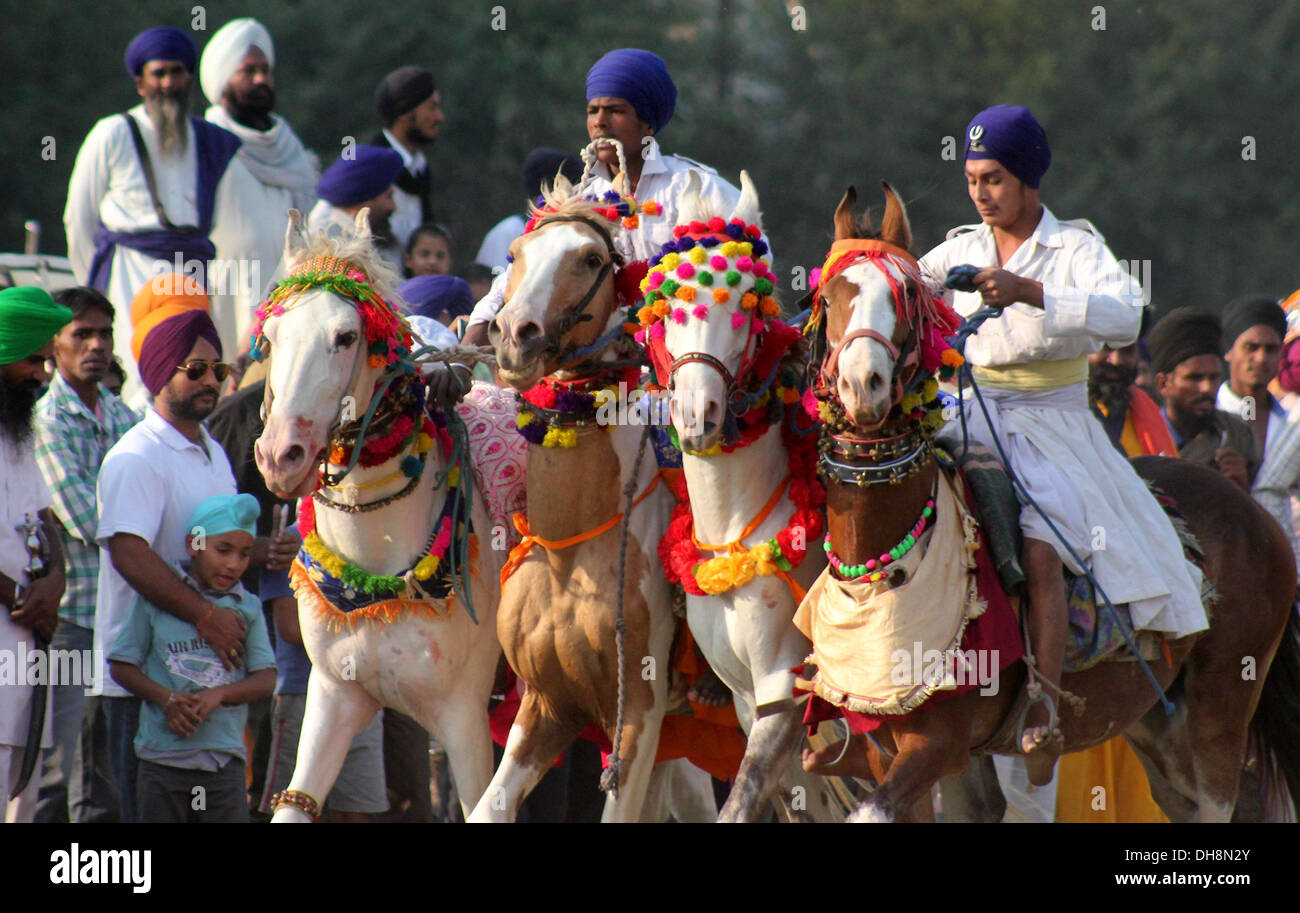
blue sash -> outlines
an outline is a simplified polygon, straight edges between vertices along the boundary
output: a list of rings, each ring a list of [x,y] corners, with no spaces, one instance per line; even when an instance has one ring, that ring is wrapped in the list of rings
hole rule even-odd
[[[206,285],[206,264],[215,257],[215,247],[208,238],[214,214],[216,186],[242,143],[234,134],[201,118],[192,116],[188,119],[194,130],[196,143],[196,196],[199,225],[183,230],[158,229],[140,232],[116,232],[107,230],[101,222],[95,236],[96,250],[90,267],[89,286],[104,292],[110,282],[112,262],[118,245],[125,246],[158,260],[173,261],[179,254],[182,261],[198,261],[201,271],[193,278]]]

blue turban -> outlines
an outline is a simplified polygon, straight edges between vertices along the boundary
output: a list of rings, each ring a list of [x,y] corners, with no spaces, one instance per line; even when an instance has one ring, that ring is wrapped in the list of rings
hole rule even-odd
[[[1051,153],[1045,132],[1029,110],[1022,106],[998,105],[989,108],[976,115],[967,126],[963,159],[994,159],[1030,188],[1038,188],[1042,177],[1050,167]]]
[[[152,28],[137,35],[130,43],[125,53],[125,67],[130,76],[139,77],[147,63],[154,60],[176,60],[182,62],[189,71],[193,73],[197,59],[197,50],[193,41],[187,33],[177,28],[164,26]]]
[[[207,536],[213,536],[240,529],[256,537],[255,525],[261,511],[259,503],[252,494],[243,493],[233,495],[227,494],[208,497],[196,507],[190,517],[188,531],[192,532],[197,527]]]
[[[464,279],[446,275],[427,275],[413,278],[401,285],[398,290],[399,295],[408,305],[407,314],[438,319],[444,310],[453,318],[470,314],[475,304],[471,288]]]
[[[398,152],[390,148],[365,145],[358,145],[352,151],[355,155],[350,159],[342,156],[325,171],[316,186],[317,196],[338,207],[354,206],[368,201],[384,193],[396,180],[404,168],[403,159]]]
[[[670,121],[674,113],[677,91],[663,60],[657,55],[645,50],[625,48],[608,52],[591,67],[586,78],[586,100],[607,97],[623,98],[630,103],[642,120],[648,123],[656,134]]]

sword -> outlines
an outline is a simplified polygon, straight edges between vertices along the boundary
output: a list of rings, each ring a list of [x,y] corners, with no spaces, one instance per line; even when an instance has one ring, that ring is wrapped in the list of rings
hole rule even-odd
[[[49,682],[45,686],[35,684],[32,702],[32,711],[29,723],[23,758],[18,781],[10,796],[10,800],[17,798],[27,787],[40,755],[40,744],[43,732]],[[26,521],[15,528],[25,533],[25,546],[29,555],[29,562],[24,571],[32,582],[48,573],[48,545],[39,517],[34,522],[28,513]],[[36,651],[48,651],[49,643],[43,635],[33,629]],[[14,605],[19,605],[21,601],[22,586],[16,584]]]

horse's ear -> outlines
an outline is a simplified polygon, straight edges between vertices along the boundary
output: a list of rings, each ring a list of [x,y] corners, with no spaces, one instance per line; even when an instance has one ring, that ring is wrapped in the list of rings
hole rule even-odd
[[[855,214],[857,199],[856,189],[853,185],[849,185],[834,214],[835,240],[840,240],[857,237],[857,220]]]
[[[631,196],[630,178],[624,169],[617,175],[611,183],[612,188],[622,196]]]
[[[353,230],[354,237],[359,241],[365,241],[370,240],[372,236],[369,219],[369,215],[370,211],[369,207],[363,207],[357,213],[354,221]]]
[[[752,224],[761,228],[761,215],[757,191],[747,171],[742,170],[740,174],[741,186],[741,194],[736,206],[729,218],[739,218],[748,224]]]
[[[291,208],[288,212],[288,223],[286,228],[284,258],[285,262],[289,263],[308,247],[308,241],[305,230],[304,222],[301,213],[295,208]]]
[[[701,210],[701,203],[699,195],[702,184],[698,172],[692,169],[688,173],[687,182],[684,190],[678,198],[677,213],[677,224],[683,225],[693,221],[703,221]]]
[[[881,180],[886,199],[886,207],[882,222],[880,233],[880,239],[905,250],[910,250],[912,241],[912,232],[905,206],[895,191],[888,182]]]
[[[557,171],[554,182],[551,187],[550,195],[559,200],[567,199],[572,193],[573,186],[569,179],[561,171]]]

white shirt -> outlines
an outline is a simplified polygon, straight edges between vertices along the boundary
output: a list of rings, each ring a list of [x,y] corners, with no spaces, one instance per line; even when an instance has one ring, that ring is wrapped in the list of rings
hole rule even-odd
[[[1261,471],[1267,462],[1276,442],[1280,439],[1288,424],[1300,420],[1300,410],[1294,413],[1288,413],[1287,409],[1269,392],[1268,397],[1268,406],[1269,410]],[[1226,381],[1221,384],[1216,397],[1216,408],[1240,417],[1249,423],[1258,412],[1261,404],[1249,402],[1244,398],[1237,396],[1231,389],[1229,383]]]
[[[423,212],[420,198],[395,186],[394,191],[395,211],[390,217],[389,224],[397,243],[403,250],[412,232],[422,224]],[[402,158],[405,170],[414,175],[428,168],[426,156],[420,150],[412,154],[387,128],[382,131],[389,144]]]
[[[1119,349],[1137,339],[1144,304],[1141,286],[1123,270],[1097,230],[1085,220],[1059,221],[1045,205],[1039,222],[1033,233],[1001,267],[1007,271],[1043,283],[1043,310],[1020,302],[1004,308],[1001,316],[988,320],[966,344],[965,356],[974,366],[995,367],[1047,360],[1067,359],[1099,352],[1103,344]],[[920,259],[922,274],[939,287],[951,267],[965,263],[981,268],[997,266],[997,250],[992,229],[985,224],[960,226],[948,233],[947,239]],[[980,294],[946,290],[947,300],[961,316],[968,316],[983,306]]]
[[[101,547],[99,595],[93,630],[99,681],[96,692],[111,696],[129,696],[108,674],[106,659],[139,596],[114,567],[107,543],[115,533],[127,533],[141,537],[163,561],[174,567],[188,558],[185,541],[194,507],[210,496],[236,493],[235,480],[225,451],[201,428],[201,446],[190,441],[151,407],[140,422],[108,451],[98,477],[97,492],[100,510],[97,540]]]
[[[475,257],[475,261],[491,268],[496,272],[503,271],[509,266],[507,258],[510,244],[522,234],[527,222],[522,216],[515,214],[506,217],[496,224],[485,236]]]
[[[18,448],[4,433],[0,432],[0,572],[25,588],[31,581],[23,571],[29,560],[24,537],[14,526],[28,519],[39,523],[38,511],[51,506],[52,499],[37,465],[31,439]],[[24,641],[27,654],[36,647],[32,630],[10,621],[8,608],[0,608],[0,651],[4,651],[12,682],[7,675],[0,677],[0,745],[25,747],[34,687],[22,687],[32,666],[18,667],[25,650],[18,645]],[[46,718],[42,747],[52,747],[50,717],[52,701],[47,699]],[[0,774],[0,784],[10,783],[6,772]]]
[[[87,284],[95,249],[94,237],[100,222],[110,231],[139,232],[161,229],[129,128],[120,114],[98,120],[85,139],[74,163],[64,214],[69,260],[78,283]],[[105,293],[115,308],[114,346],[127,375],[120,398],[139,411],[148,401],[131,349],[132,329],[130,306],[137,292],[155,275],[176,271],[175,264],[163,264],[123,245],[117,246],[112,263],[110,280]],[[127,112],[137,122],[153,168],[159,199],[169,220],[176,225],[198,224],[196,176],[196,142],[193,127],[187,123],[189,137],[184,154],[163,157],[154,126],[141,103]],[[223,213],[234,206],[232,180],[251,179],[237,155],[228,165],[216,188],[211,236],[218,233]],[[212,299],[212,313],[222,338],[223,354],[230,357],[236,346],[233,298],[219,294]]]
[[[646,144],[642,173],[632,194],[641,203],[652,200],[660,205],[662,213],[656,216],[639,215],[636,229],[619,231],[614,241],[621,253],[630,260],[647,260],[658,254],[662,245],[672,239],[672,230],[678,223],[678,203],[686,188],[690,173],[695,171],[701,178],[700,200],[705,210],[727,219],[739,202],[740,190],[717,175],[716,170],[679,155],[664,155],[652,136]],[[469,325],[488,322],[496,315],[504,301],[507,272],[499,275],[487,295],[478,303],[470,317]],[[611,173],[603,163],[597,163],[589,180],[578,187],[579,195],[597,196],[612,189]]]

